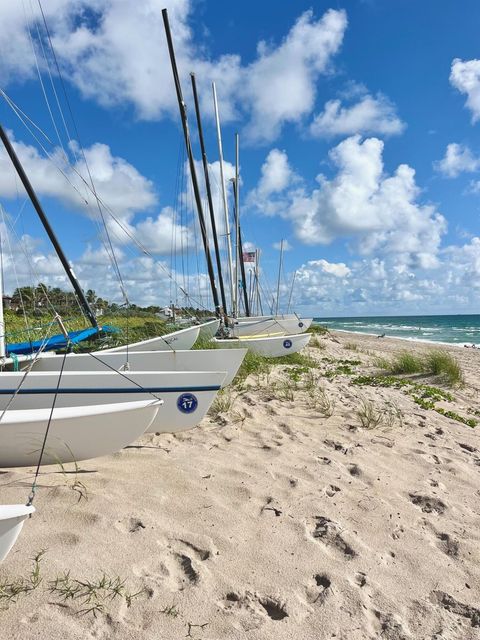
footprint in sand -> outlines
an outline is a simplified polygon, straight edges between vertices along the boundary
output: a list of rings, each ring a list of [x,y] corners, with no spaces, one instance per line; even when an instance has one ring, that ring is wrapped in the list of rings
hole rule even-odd
[[[336,451],[343,451],[345,454],[348,450],[348,448],[340,442],[331,440],[330,439],[326,439],[325,441],[324,439],[324,444],[328,447],[333,449]]]
[[[312,583],[306,587],[306,593],[307,601],[311,604],[318,604],[323,605],[331,589],[331,579],[326,574],[321,573],[313,575]]]
[[[354,550],[345,540],[342,535],[343,530],[338,524],[323,516],[315,516],[315,527],[311,534],[313,538],[343,554],[348,559],[354,558],[357,554]]]
[[[412,503],[417,506],[421,508],[422,512],[427,513],[432,513],[443,514],[446,508],[447,508],[446,504],[439,499],[433,497],[421,495],[421,494],[410,493],[409,496]]]
[[[244,614],[248,612],[251,616],[251,620],[243,624],[244,628],[252,629],[257,628],[268,618],[274,621],[280,621],[289,617],[285,603],[283,603],[277,598],[270,596],[264,596],[247,591],[243,594],[232,592],[227,593],[222,603],[223,608],[231,611],[236,610]]]
[[[337,493],[341,491],[340,487],[330,484],[325,488],[325,492],[328,497],[334,497]]]
[[[401,623],[396,618],[393,614],[382,612],[378,610],[374,610],[368,614],[368,616],[376,630],[379,638],[387,640],[409,640],[411,637],[403,628]]]
[[[441,532],[437,534],[438,546],[443,552],[449,556],[454,557],[458,556],[459,550],[459,541],[448,534],[448,533]]]
[[[471,628],[480,628],[480,609],[460,602],[447,593],[440,591],[433,591],[431,595],[431,601],[435,604],[454,614],[465,618],[470,621]]]
[[[282,515],[282,511],[276,500],[272,497],[267,497],[266,502],[262,507],[259,514],[263,514],[264,512],[268,512],[275,515],[276,517],[280,517]]]
[[[352,476],[356,477],[360,477],[362,474],[361,468],[356,464],[351,464],[349,465],[348,466],[348,471]]]
[[[467,452],[472,453],[476,452],[477,450],[474,446],[464,443],[462,443],[458,442],[458,444],[463,450]]]
[[[178,538],[172,541],[167,550],[167,555],[160,564],[158,574],[152,573],[147,577],[153,578],[155,582],[163,584],[172,591],[182,591],[187,588],[197,585],[201,581],[202,572],[205,571],[203,564],[215,554],[215,550],[212,544],[205,545],[185,539]]]
[[[357,585],[361,588],[363,588],[367,583],[367,575],[363,572],[360,571],[355,574],[354,580]]]

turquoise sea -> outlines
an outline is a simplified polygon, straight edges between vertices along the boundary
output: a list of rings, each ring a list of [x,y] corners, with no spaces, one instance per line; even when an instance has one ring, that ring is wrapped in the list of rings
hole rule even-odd
[[[480,315],[434,315],[430,316],[386,316],[356,317],[314,318],[314,322],[332,329],[376,335],[414,340],[462,345],[475,345],[480,348]]]

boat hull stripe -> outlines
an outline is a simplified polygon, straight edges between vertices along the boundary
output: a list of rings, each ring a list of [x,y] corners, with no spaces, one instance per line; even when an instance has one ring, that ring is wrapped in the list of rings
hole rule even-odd
[[[211,385],[213,386],[193,387],[174,387],[170,388],[162,387],[148,387],[116,388],[66,388],[44,388],[22,389],[16,391],[16,389],[0,389],[0,395],[15,395],[44,394],[112,394],[121,393],[125,394],[138,393],[176,393],[189,392],[220,391],[220,385]]]

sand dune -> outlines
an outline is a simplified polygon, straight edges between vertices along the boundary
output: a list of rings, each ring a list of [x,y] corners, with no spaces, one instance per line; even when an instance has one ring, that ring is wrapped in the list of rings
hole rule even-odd
[[[174,436],[149,434],[117,455],[83,463],[78,475],[47,466],[41,474],[35,516],[27,522],[16,547],[0,569],[0,587],[5,580],[28,575],[33,554],[46,549],[40,564],[43,580],[37,588],[0,611],[1,638],[102,639],[270,639],[407,639],[464,640],[480,638],[480,426],[475,429],[419,406],[401,389],[353,385],[352,378],[360,373],[372,375],[374,356],[405,348],[428,349],[400,341],[337,333],[335,339],[321,339],[324,349],[310,348],[307,352],[319,361],[319,373],[336,369],[339,360],[362,361],[350,367],[355,374],[339,373],[330,378],[321,377],[298,391],[282,366],[268,378],[250,378],[228,413],[205,420],[200,428]],[[93,581],[104,573],[121,578],[131,593],[143,591],[130,602],[119,596],[105,603],[105,612],[79,613],[90,606],[77,597],[62,601],[61,588],[49,592],[52,580],[69,570],[71,581]],[[449,409],[461,415],[472,415],[478,405],[480,351],[452,349],[464,368],[467,386],[455,391]],[[30,469],[0,472],[1,502],[23,501],[29,492]],[[357,410],[368,400],[385,413],[383,423],[372,429],[361,428]],[[320,382],[326,393],[318,397],[315,389]],[[353,341],[359,346],[356,351],[344,347]]]

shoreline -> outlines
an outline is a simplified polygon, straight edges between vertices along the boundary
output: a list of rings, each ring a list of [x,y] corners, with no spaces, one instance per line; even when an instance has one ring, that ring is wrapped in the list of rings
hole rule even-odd
[[[387,334],[381,339],[396,340],[400,340],[406,342],[416,342],[429,345],[439,345],[458,348],[468,348],[472,349],[472,344],[475,344],[475,349],[480,349],[480,343],[454,343],[409,337],[393,336]],[[331,329],[326,327],[330,333],[338,332],[344,334],[350,334],[353,336],[365,336],[379,338],[378,334],[371,333],[333,328]],[[326,326],[318,324],[317,326]]]

